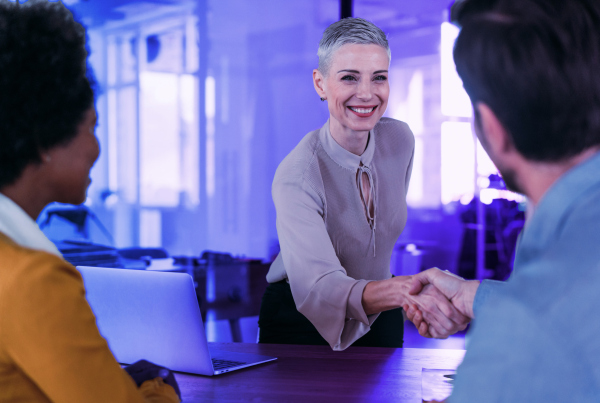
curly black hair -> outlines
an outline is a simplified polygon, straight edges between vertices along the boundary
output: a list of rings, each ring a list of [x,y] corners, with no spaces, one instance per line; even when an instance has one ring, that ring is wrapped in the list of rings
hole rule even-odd
[[[84,27],[75,20],[71,12],[60,2],[50,3],[44,0],[31,0],[21,5],[0,0],[0,190],[18,179],[27,165],[40,162],[41,153],[56,146],[67,143],[75,137],[78,125],[82,120],[85,113],[94,103],[93,79],[87,65],[86,33]]]

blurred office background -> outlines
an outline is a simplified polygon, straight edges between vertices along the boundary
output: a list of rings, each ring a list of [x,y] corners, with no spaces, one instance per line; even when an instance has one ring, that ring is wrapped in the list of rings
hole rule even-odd
[[[161,248],[171,256],[200,257],[203,251],[215,251],[268,263],[279,252],[270,187],[277,166],[307,132],[321,127],[328,117],[328,111],[313,89],[312,71],[317,65],[317,47],[324,28],[340,18],[341,6],[350,7],[354,16],[371,20],[387,34],[392,51],[389,106],[385,115],[408,122],[416,137],[416,151],[408,199],[409,219],[392,258],[391,272],[408,275],[433,265],[468,277],[504,279],[511,271],[515,240],[524,222],[524,200],[506,190],[495,168],[473,135],[471,124],[472,107],[455,70],[450,52],[459,29],[448,23],[450,0],[189,0],[63,0],[88,27],[92,65],[99,84],[97,133],[103,151],[94,169],[84,216],[53,206],[39,218],[52,238],[79,238],[116,248]],[[68,234],[67,226],[79,221],[78,229]]]

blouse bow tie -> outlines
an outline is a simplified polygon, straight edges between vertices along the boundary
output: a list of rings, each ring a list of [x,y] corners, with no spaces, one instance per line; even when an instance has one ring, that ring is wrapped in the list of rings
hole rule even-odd
[[[360,164],[358,168],[357,183],[360,193],[361,199],[365,208],[368,222],[371,229],[371,241],[373,245],[373,255],[375,258],[375,239],[376,217],[377,204],[375,198],[375,193],[373,176],[371,168],[368,166]],[[363,183],[364,174],[366,174],[369,182],[369,197],[367,198],[364,192]],[[373,204],[373,214],[371,214],[371,209],[369,204]]]

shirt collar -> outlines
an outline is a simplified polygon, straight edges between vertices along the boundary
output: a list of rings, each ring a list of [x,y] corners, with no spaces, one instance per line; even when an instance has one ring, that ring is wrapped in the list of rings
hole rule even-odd
[[[21,246],[33,249],[40,250],[62,257],[58,249],[46,236],[40,229],[36,222],[19,206],[4,194],[0,193],[0,231],[10,238],[16,243]]]
[[[549,242],[553,240],[567,214],[573,209],[575,204],[589,191],[600,186],[600,152],[587,160],[573,167],[559,178],[548,190],[538,204],[531,218],[525,227],[519,247],[518,259],[523,263],[531,256],[537,255],[538,251],[546,248]]]
[[[357,170],[361,163],[366,166],[370,167],[372,162],[375,148],[375,127],[370,131],[368,143],[366,148],[362,155],[359,156],[352,153],[340,146],[330,134],[329,119],[321,129],[319,134],[322,145],[327,154],[337,163],[343,167],[355,171]]]

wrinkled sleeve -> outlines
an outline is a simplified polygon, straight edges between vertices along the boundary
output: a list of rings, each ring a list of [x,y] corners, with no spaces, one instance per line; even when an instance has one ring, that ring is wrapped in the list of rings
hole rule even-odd
[[[536,256],[516,266],[508,283],[484,280],[477,291],[474,307],[475,315],[466,354],[458,370],[450,403],[474,402],[589,402],[598,400],[597,356],[600,349],[598,334],[600,327],[597,320],[597,308],[600,302],[598,291],[600,280],[599,252],[596,246],[600,233],[597,224],[598,212],[588,207],[572,210],[570,220],[560,228],[560,239],[544,250],[537,251]],[[597,205],[597,198],[592,202]]]
[[[80,274],[75,268],[58,258],[44,253],[35,253],[27,262],[28,267],[13,281],[19,287],[13,287],[4,294],[0,303],[2,318],[0,337],[2,343],[13,361],[37,386],[51,401],[60,403],[151,402],[179,402],[178,398],[171,386],[161,383],[146,386],[140,391],[126,372],[119,365],[109,349],[107,342],[99,333],[94,315],[86,300],[83,282]]]
[[[568,395],[580,388],[585,391],[586,385],[578,374],[568,350],[539,321],[535,314],[525,308],[516,299],[491,296],[488,304],[481,309],[482,316],[473,323],[472,338],[463,361],[459,367],[452,394],[448,401],[452,403],[550,401],[580,401]]]
[[[305,181],[281,179],[275,179],[273,186],[273,198],[277,213],[277,228],[281,249],[281,255],[297,310],[307,317],[334,350],[344,350],[368,331],[379,314],[366,316],[362,303],[362,293],[368,281],[354,279],[348,276],[337,257],[331,240],[327,232],[324,220],[325,209],[323,197]]]
[[[500,291],[503,290],[507,283],[503,281],[491,280],[487,279],[482,281],[477,290],[473,304],[473,311],[476,318],[478,316],[478,312],[490,297],[496,294]]]

